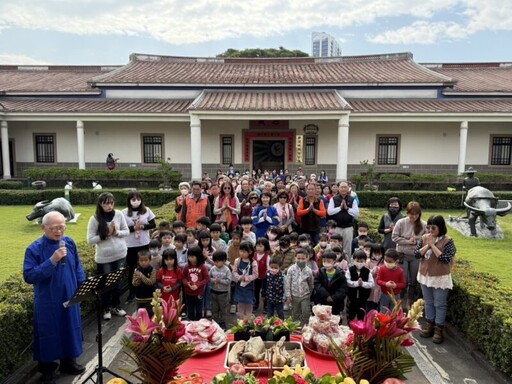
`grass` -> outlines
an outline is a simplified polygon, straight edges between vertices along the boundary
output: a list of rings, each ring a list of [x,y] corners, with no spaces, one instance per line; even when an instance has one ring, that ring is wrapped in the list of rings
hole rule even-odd
[[[448,227],[449,235],[454,239],[457,249],[456,259],[470,260],[475,271],[490,273],[498,277],[504,286],[512,288],[512,265],[509,256],[512,245],[512,214],[497,219],[505,235],[505,239],[501,240],[474,238],[465,237],[458,232]],[[32,206],[0,206],[0,215],[7,224],[0,233],[0,243],[4,248],[2,262],[0,266],[0,281],[13,274],[21,271],[25,249],[33,241],[41,235],[41,230],[39,225],[27,221],[25,216],[32,211]],[[75,211],[81,214],[76,224],[72,223],[68,224],[67,235],[71,237],[77,242],[85,241],[86,237],[88,220],[94,213],[95,206],[89,205],[87,206],[75,206]],[[376,228],[380,217],[384,212],[380,210],[370,209],[372,210],[362,210],[362,220],[367,220],[371,227]],[[425,221],[432,214],[442,214],[447,221],[449,216],[460,216],[463,211],[424,211],[422,217]]]
[[[42,235],[41,226],[34,222],[30,222],[24,217],[32,211],[33,206],[0,206],[0,215],[3,219],[4,227],[0,233],[0,243],[3,249],[2,254],[2,261],[0,264],[0,282],[4,280],[11,275],[22,271],[23,261],[26,247],[32,242]],[[94,214],[95,206],[92,205],[88,206],[74,206],[75,212],[81,214],[76,223],[67,223],[66,235],[71,237],[77,242],[86,241],[87,227],[89,218]]]

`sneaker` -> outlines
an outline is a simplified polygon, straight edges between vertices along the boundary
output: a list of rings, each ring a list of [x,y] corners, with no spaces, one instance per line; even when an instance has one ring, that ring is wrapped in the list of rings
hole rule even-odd
[[[117,306],[110,311],[117,316],[123,317],[126,316],[126,311],[121,308],[122,307]]]
[[[103,315],[103,319],[108,321],[109,320],[111,319],[112,315],[111,316],[111,311],[109,310],[105,310]]]
[[[290,305],[288,304],[284,304],[283,309],[283,310],[287,311],[290,310]]]
[[[212,316],[212,311],[210,310],[206,310],[206,312],[205,317],[207,318],[211,318]]]
[[[232,306],[231,304],[230,310],[230,314],[236,314],[237,306],[233,304]]]

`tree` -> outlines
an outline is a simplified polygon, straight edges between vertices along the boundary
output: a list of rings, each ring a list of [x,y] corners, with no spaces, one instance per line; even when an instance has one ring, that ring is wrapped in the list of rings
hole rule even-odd
[[[309,57],[308,53],[298,50],[289,50],[284,48],[281,45],[278,49],[274,48],[268,48],[264,49],[258,48],[252,48],[241,50],[230,48],[223,52],[215,57],[226,58],[252,58],[257,57],[261,58],[280,57]]]

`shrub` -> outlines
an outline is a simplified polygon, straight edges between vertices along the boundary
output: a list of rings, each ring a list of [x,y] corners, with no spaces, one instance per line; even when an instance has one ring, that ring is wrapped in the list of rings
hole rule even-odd
[[[458,260],[453,270],[454,288],[449,297],[448,316],[449,322],[461,330],[471,342],[477,346],[494,366],[512,378],[512,309],[509,303],[512,294],[512,290],[504,288],[500,285],[499,279],[491,275],[473,271],[469,262]]]
[[[0,205],[33,205],[42,200],[52,200],[58,197],[63,197],[64,193],[62,189],[49,189],[45,190],[27,190],[5,191],[0,194]],[[105,189],[101,190],[83,189],[74,189],[70,191],[70,200],[72,205],[85,205],[96,204],[99,195],[103,192],[113,192],[118,206],[124,206],[126,202],[129,189],[117,190],[113,190]],[[145,204],[149,206],[160,206],[175,200],[180,193],[179,191],[140,190],[144,197]]]
[[[17,189],[22,189],[23,187],[23,183],[20,181],[4,181],[0,180],[0,189],[8,189],[12,190]]]

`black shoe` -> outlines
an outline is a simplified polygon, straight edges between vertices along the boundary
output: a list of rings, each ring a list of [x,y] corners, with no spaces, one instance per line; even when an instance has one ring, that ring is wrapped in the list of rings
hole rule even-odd
[[[85,367],[79,364],[74,361],[64,361],[66,362],[61,362],[61,364],[59,370],[61,373],[73,375],[78,375],[84,372],[85,371]]]

